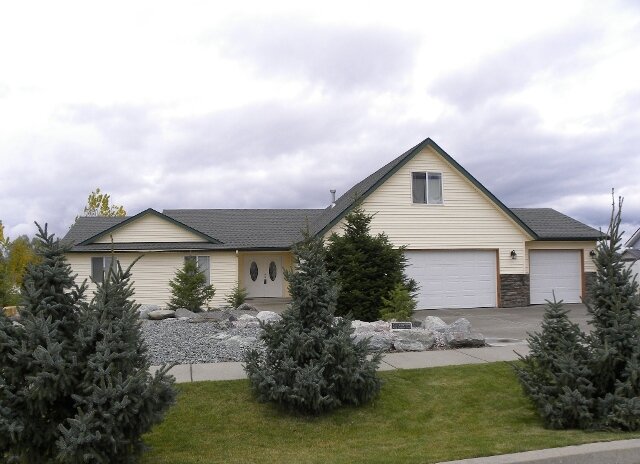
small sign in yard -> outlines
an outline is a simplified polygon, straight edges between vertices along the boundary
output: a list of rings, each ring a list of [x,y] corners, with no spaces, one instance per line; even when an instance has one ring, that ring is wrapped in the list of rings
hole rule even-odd
[[[412,322],[391,322],[391,329],[393,330],[397,330],[412,329]]]

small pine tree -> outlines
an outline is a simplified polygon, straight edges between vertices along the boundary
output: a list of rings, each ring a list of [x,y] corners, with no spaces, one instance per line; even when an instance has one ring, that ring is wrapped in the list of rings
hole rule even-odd
[[[167,375],[168,366],[159,369],[153,376],[149,373],[150,365],[143,342],[136,304],[131,299],[133,291],[130,281],[132,265],[123,271],[119,264],[117,270],[110,269],[104,283],[98,284],[96,294],[88,308],[81,315],[81,327],[77,337],[79,352],[83,354],[83,375],[73,397],[76,414],[68,419],[59,427],[61,435],[57,442],[60,461],[74,463],[93,462],[126,463],[133,462],[143,449],[141,436],[162,420],[165,412],[174,401],[176,393],[173,387],[174,378]]]
[[[247,373],[254,392],[260,401],[270,401],[290,410],[307,414],[317,414],[331,410],[345,404],[357,405],[370,401],[379,393],[380,381],[376,375],[376,369],[380,359],[379,353],[368,360],[368,341],[354,342],[351,337],[352,331],[349,319],[334,319],[337,291],[333,278],[325,268],[325,252],[321,238],[311,238],[307,230],[304,241],[294,247],[294,272],[286,272],[285,276],[289,282],[292,301],[279,322],[263,326],[264,331],[260,338],[265,346],[264,352],[253,350],[248,352],[245,359]]]
[[[345,218],[344,235],[332,234],[328,240],[327,259],[327,267],[330,272],[335,272],[340,290],[336,314],[343,316],[350,314],[353,318],[365,321],[373,321],[379,319],[383,303],[382,298],[387,296],[399,283],[404,285],[411,294],[417,291],[416,281],[407,278],[404,272],[407,263],[403,247],[395,249],[385,234],[370,235],[370,226],[373,216],[366,213],[360,206],[356,206]]]
[[[593,407],[594,401],[593,396],[595,389],[591,383],[592,374],[589,368],[589,352],[586,342],[586,336],[575,323],[570,322],[567,315],[568,310],[563,308],[562,301],[558,302],[555,298],[553,302],[548,301],[543,318],[541,332],[529,336],[530,354],[521,358],[523,364],[514,367],[525,392],[533,402],[546,427],[555,429],[578,428],[590,428],[594,422]]]
[[[240,282],[236,282],[236,283],[231,292],[225,299],[229,306],[236,308],[243,304],[246,300],[248,293],[246,289],[240,286]]]
[[[402,283],[398,283],[394,289],[389,292],[388,298],[383,297],[382,300],[383,304],[380,313],[382,320],[389,321],[393,319],[397,321],[409,321],[413,317],[413,313],[417,305],[415,300],[409,292],[409,291]]]
[[[185,308],[194,312],[200,312],[203,308],[208,307],[208,303],[215,294],[215,286],[206,284],[206,277],[199,269],[195,260],[191,259],[186,259],[184,263],[183,267],[177,271],[174,279],[169,284],[172,290],[172,296],[168,306],[169,309]]]
[[[640,370],[638,366],[640,359],[640,330],[638,285],[631,270],[625,266],[620,253],[622,240],[620,231],[622,203],[621,197],[617,205],[613,202],[610,223],[607,233],[607,238],[600,240],[596,248],[595,264],[596,268],[596,277],[590,292],[587,308],[592,317],[590,323],[593,327],[590,339],[590,343],[594,352],[593,369],[595,374],[594,381],[598,403],[598,414],[601,427],[610,427],[634,430],[640,429]]]

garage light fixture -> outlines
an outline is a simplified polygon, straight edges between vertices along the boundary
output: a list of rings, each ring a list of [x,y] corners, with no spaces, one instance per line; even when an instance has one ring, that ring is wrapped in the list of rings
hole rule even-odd
[[[517,258],[517,254],[515,250],[512,250],[510,254],[512,259],[516,259]]]
[[[591,250],[589,254],[593,259],[596,255],[596,254],[595,250]]]

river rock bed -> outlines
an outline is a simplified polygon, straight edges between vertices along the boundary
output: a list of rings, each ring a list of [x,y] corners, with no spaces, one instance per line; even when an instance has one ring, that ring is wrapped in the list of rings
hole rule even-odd
[[[189,364],[242,361],[246,350],[262,347],[259,338],[261,331],[260,322],[271,323],[281,319],[278,314],[267,311],[213,311],[205,313],[191,314],[178,310],[177,314],[157,320],[153,320],[141,315],[142,332],[146,343],[151,364],[156,365],[167,363]],[[411,329],[393,330],[390,322],[380,321],[370,322],[352,321],[354,332],[352,336],[356,341],[365,339],[369,342],[371,351],[395,352],[435,350],[482,346],[486,345],[483,336],[471,330],[471,325],[468,320],[461,318],[451,324],[444,323],[440,318],[428,316]]]

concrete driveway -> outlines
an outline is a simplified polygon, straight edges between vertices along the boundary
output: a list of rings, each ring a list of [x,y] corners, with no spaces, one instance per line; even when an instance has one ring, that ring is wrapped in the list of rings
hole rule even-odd
[[[531,305],[533,306],[510,308],[483,308],[461,309],[420,310],[415,312],[414,320],[422,320],[427,316],[436,316],[442,318],[446,323],[450,323],[461,317],[467,318],[471,323],[473,330],[482,333],[486,338],[497,339],[507,339],[524,340],[529,332],[539,331],[542,321],[545,305]],[[570,310],[569,316],[572,321],[579,324],[582,330],[588,331],[591,327],[586,323],[590,318],[584,304],[568,304],[564,306]]]

